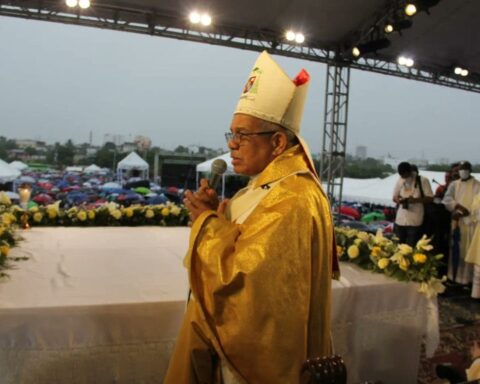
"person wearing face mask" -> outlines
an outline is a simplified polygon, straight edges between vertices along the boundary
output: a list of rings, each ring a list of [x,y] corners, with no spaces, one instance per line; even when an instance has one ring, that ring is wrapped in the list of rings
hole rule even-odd
[[[422,227],[424,216],[424,203],[430,203],[433,199],[433,193],[428,179],[424,177],[418,176],[418,168],[413,168],[411,164],[407,162],[403,162],[399,164],[397,169],[400,177],[395,186],[393,193],[393,201],[398,204],[395,222],[395,231],[400,243],[405,243],[414,247],[422,235]]]
[[[459,166],[459,179],[452,182],[449,186],[442,202],[445,206],[452,214],[452,247],[449,260],[448,276],[450,280],[454,281],[460,284],[470,284],[472,281],[474,268],[472,264],[465,263],[465,258],[474,233],[476,222],[472,213],[472,206],[476,195],[480,193],[480,182],[471,175],[472,167],[471,163],[467,161],[462,161]],[[480,297],[480,270],[478,266],[474,269],[479,280],[472,289],[472,296],[476,297]]]

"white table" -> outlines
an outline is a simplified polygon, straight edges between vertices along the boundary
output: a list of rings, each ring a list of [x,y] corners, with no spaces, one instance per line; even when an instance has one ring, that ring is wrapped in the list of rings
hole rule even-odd
[[[16,270],[11,271],[11,279],[0,284],[0,375],[2,384],[59,383],[161,383],[183,314],[188,283],[182,260],[188,244],[189,228],[127,227],[109,228],[34,228],[23,233],[25,240],[14,252],[18,255],[30,255],[30,260],[19,263]],[[336,351],[346,359],[351,384],[363,379],[380,379],[389,384],[415,383],[422,337],[426,332],[433,343],[438,335],[436,306],[417,293],[415,284],[406,284],[343,265],[342,281],[333,283],[333,331]]]

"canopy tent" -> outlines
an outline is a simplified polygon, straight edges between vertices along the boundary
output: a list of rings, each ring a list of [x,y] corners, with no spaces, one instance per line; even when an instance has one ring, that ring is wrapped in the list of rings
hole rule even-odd
[[[225,177],[229,175],[236,175],[233,169],[233,164],[232,166],[231,160],[230,153],[226,153],[216,157],[203,162],[196,165],[196,183],[198,188],[199,184],[200,173],[210,173],[212,165],[214,161],[219,159],[225,161],[227,165],[227,169],[222,176],[222,190],[221,195],[223,199],[225,192]]]
[[[125,180],[126,173],[131,173],[134,171],[139,171],[139,177],[143,179],[148,179],[149,173],[149,164],[144,160],[135,152],[133,151],[118,163],[117,168],[117,180],[121,181]]]
[[[21,174],[21,172],[8,164],[8,163],[0,159],[0,183],[4,183],[12,181],[19,177]]]
[[[85,168],[84,168],[83,172],[86,173],[98,173],[102,171],[102,169],[98,166],[94,164],[93,164],[89,166]]]
[[[16,161],[12,161],[9,165],[14,168],[20,171],[22,171],[28,168],[28,165],[22,162],[22,161],[14,160]]]
[[[394,205],[393,199],[393,190],[396,183],[399,178],[399,174],[394,174],[382,179],[378,178],[362,179],[344,178],[343,191],[343,200],[392,206]],[[425,177],[429,180],[433,193],[439,184],[444,184],[444,172],[424,171],[420,171],[420,175]],[[480,180],[480,174],[474,174],[475,177]]]
[[[79,173],[83,172],[83,167],[81,166],[67,166],[65,170],[66,172]]]

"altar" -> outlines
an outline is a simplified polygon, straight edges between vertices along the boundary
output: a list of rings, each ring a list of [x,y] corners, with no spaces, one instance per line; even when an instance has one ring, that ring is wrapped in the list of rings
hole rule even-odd
[[[182,261],[188,245],[189,228],[133,227],[58,228],[35,228],[20,233],[25,238],[13,252],[17,256],[28,256],[29,260],[18,263],[16,269],[10,271],[11,279],[0,283],[0,370],[3,384],[72,383],[161,383],[182,320],[188,288],[187,276]],[[345,358],[350,384],[368,380],[380,380],[387,384],[415,384],[422,341],[426,343],[427,352],[433,352],[438,342],[438,317],[435,299],[429,300],[417,292],[417,284],[400,282],[341,263],[342,279],[333,283],[333,339],[336,352]]]

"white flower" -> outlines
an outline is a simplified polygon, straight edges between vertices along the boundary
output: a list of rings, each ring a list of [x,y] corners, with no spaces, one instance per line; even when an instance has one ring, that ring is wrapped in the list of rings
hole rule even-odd
[[[433,246],[429,244],[431,240],[432,239],[428,239],[426,235],[423,235],[421,239],[417,242],[416,247],[418,249],[429,251],[433,249]]]
[[[445,291],[445,287],[443,284],[444,281],[446,281],[446,275],[445,277],[444,275],[442,279],[438,279],[434,277],[430,278],[431,279],[427,282],[422,282],[419,287],[418,292],[425,294],[426,298],[431,298],[436,296],[440,293],[442,293]]]
[[[403,255],[407,255],[412,253],[413,251],[412,247],[407,244],[399,244],[398,247],[398,252]]]

